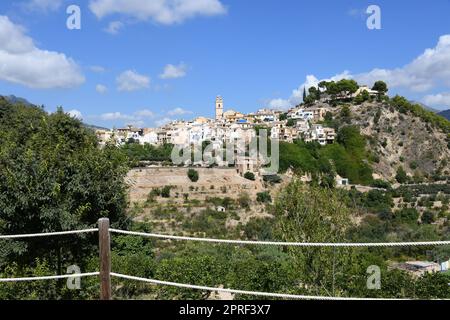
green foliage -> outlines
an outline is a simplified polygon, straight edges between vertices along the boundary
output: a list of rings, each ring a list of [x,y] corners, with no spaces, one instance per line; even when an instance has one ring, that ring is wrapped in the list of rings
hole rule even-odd
[[[265,191],[267,192],[263,192],[257,193],[257,201],[261,203],[270,203],[272,202],[272,198],[269,192]]]
[[[324,81],[318,84],[320,88],[325,88],[325,92],[330,95],[335,96],[342,93],[351,94],[355,93],[358,90],[359,86],[357,82],[353,80],[345,79],[343,79],[337,82],[332,81],[328,82]]]
[[[378,179],[375,180],[374,179],[371,185],[371,186],[377,188],[385,189],[389,190],[392,187],[390,183],[386,181]]]
[[[297,122],[296,120],[291,118],[292,119],[288,119],[286,126],[290,127],[294,127],[295,126]]]
[[[343,122],[350,123],[351,119],[351,111],[349,107],[350,106],[344,105],[346,106],[343,106],[340,112],[340,118],[341,118]]]
[[[172,186],[164,186],[161,190],[161,197],[166,198],[170,198],[171,196],[171,192]]]
[[[273,219],[263,218],[258,218],[254,217],[249,220],[247,224],[243,227],[246,238],[250,240],[257,240],[261,241],[268,240],[273,240],[272,227],[273,223]]]
[[[156,263],[154,259],[153,246],[149,240],[141,237],[129,236],[114,236],[112,243],[112,256],[111,258],[114,271],[118,273],[131,275],[146,278],[153,278],[156,267]],[[146,284],[138,282],[130,281],[125,282],[114,279],[115,288],[114,295],[122,298],[126,298],[136,296],[146,292],[148,287]]]
[[[366,101],[370,100],[370,96],[367,90],[363,90],[362,92],[355,97],[354,102],[354,103],[358,105],[361,104]]]
[[[197,171],[193,169],[189,169],[187,174],[189,179],[193,182],[197,182],[199,179],[199,175],[198,171]]]
[[[396,179],[398,183],[403,184],[409,181],[406,171],[402,168],[404,167],[398,167],[395,178]]]
[[[164,161],[171,162],[171,156],[173,145],[169,144],[165,144],[161,146],[156,146],[148,144],[142,145],[135,143],[128,143],[120,147],[120,149],[130,160],[133,166],[138,166],[139,161]]]
[[[418,211],[414,208],[405,208],[395,213],[395,219],[402,222],[411,223],[416,223],[418,220],[420,215]]]
[[[39,108],[10,105],[2,101],[0,108],[5,114],[0,120],[0,233],[9,234],[37,233],[81,229],[95,226],[99,217],[109,217],[114,227],[126,227],[125,211],[127,206],[127,188],[123,179],[127,172],[126,157],[114,147],[108,146],[102,149],[98,148],[96,138],[93,132],[83,126],[81,122],[68,116],[60,109],[49,116]],[[17,261],[20,267],[31,264],[38,258],[48,261],[50,269],[57,273],[61,272],[64,261],[76,261],[80,265],[92,253],[93,247],[98,243],[93,235],[61,237],[44,241],[40,239],[30,239],[16,242],[21,250],[9,245],[14,250],[3,252],[0,260]]]
[[[323,184],[332,187],[334,181],[335,171],[341,176],[349,179],[351,183],[368,185],[372,182],[372,170],[367,160],[368,155],[365,149],[366,143],[365,139],[359,132],[359,128],[350,126],[351,127],[343,127],[338,134],[338,143],[333,144],[322,147],[317,144],[305,143],[301,141],[297,141],[293,144],[281,142],[279,151],[280,157],[280,171],[284,173],[287,169],[291,168],[300,173],[310,173],[314,176],[319,177]]]
[[[397,95],[390,100],[390,104],[394,107],[398,109],[400,113],[405,113],[409,112],[415,116],[420,118],[421,120],[426,122],[444,131],[444,133],[450,133],[450,121],[438,115],[431,111],[424,109],[421,105],[417,104],[412,104],[405,98]]]
[[[279,175],[264,175],[263,177],[263,181],[268,183],[273,184],[281,183],[282,179]]]
[[[241,193],[238,198],[238,203],[241,208],[245,209],[249,209],[250,207],[251,201],[250,197],[248,193],[244,192],[245,193]]]
[[[344,242],[347,231],[352,225],[350,213],[344,204],[340,201],[337,193],[333,190],[306,186],[298,180],[293,180],[281,193],[276,202],[275,208],[279,237],[285,241],[300,242]],[[338,268],[348,268],[349,251],[345,248],[334,253],[328,248],[288,248],[296,262],[296,267],[303,283],[307,284],[320,292],[321,290],[326,289],[333,279],[333,268],[330,264],[330,258]]]
[[[422,223],[429,224],[435,222],[436,218],[436,216],[434,212],[430,211],[425,211],[422,215],[421,219]]]
[[[248,180],[255,181],[255,174],[252,172],[247,172],[244,174],[244,178]]]
[[[159,262],[156,272],[156,278],[175,282],[200,285],[204,286],[215,287],[224,282],[223,275],[225,272],[223,265],[217,257],[198,253],[186,257],[182,256],[171,259],[164,259]],[[158,286],[157,291],[157,297],[160,299],[170,299],[174,298],[181,299],[207,299],[211,292],[204,290],[205,291],[198,290],[184,289],[166,286]]]
[[[387,84],[383,81],[376,81],[373,86],[372,90],[378,91],[381,94],[386,94],[388,92],[388,88]]]

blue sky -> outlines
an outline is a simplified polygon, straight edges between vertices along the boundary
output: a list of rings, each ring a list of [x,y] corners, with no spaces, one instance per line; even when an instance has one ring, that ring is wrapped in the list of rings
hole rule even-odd
[[[0,94],[12,94],[26,98],[33,103],[45,105],[48,111],[54,111],[59,105],[83,118],[85,122],[109,127],[130,124],[145,126],[157,126],[169,120],[213,115],[215,95],[224,95],[225,107],[249,113],[263,107],[289,107],[297,102],[304,86],[314,85],[318,80],[351,77],[370,86],[377,78],[387,81],[391,88],[390,94],[400,93],[411,99],[424,102],[438,109],[450,108],[450,37],[450,0],[420,1],[374,1],[352,0],[326,1],[272,0],[180,0],[177,7],[172,0],[67,0],[25,0],[21,1],[0,1]],[[366,8],[373,3],[381,8],[382,30],[368,30]],[[81,8],[81,30],[68,30],[66,8],[73,3]]]

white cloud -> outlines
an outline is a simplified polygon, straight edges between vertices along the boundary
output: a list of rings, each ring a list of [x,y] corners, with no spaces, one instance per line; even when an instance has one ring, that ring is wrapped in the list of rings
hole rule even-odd
[[[334,76],[328,79],[324,79],[320,80],[313,75],[308,75],[305,80],[305,82],[296,89],[293,90],[291,95],[288,99],[284,99],[280,98],[270,100],[267,104],[267,107],[273,109],[278,109],[285,110],[294,107],[302,102],[304,89],[308,90],[311,86],[316,86],[322,81],[337,81],[346,78],[350,78],[351,76],[347,70],[342,73]]]
[[[120,21],[111,21],[108,26],[104,31],[106,31],[106,32],[114,35],[119,33],[120,29],[121,29],[124,27],[124,23]]]
[[[129,124],[132,124],[142,122],[147,119],[151,119],[155,117],[155,113],[148,109],[143,109],[138,111],[137,111],[132,114],[124,114],[120,112],[113,112],[101,114],[100,116],[93,116],[93,118],[97,118],[104,121],[119,121],[117,120],[125,121]]]
[[[159,127],[163,126],[173,121],[171,118],[165,117],[165,118],[157,120],[156,122],[155,120],[155,124],[158,128]]]
[[[78,110],[74,109],[75,110],[72,110],[68,112],[67,113],[72,117],[76,119],[81,120],[83,119],[82,113]]]
[[[288,100],[279,98],[278,99],[274,99],[270,100],[267,106],[269,107],[267,108],[278,110],[283,110],[288,109],[291,107],[291,103]]]
[[[390,87],[403,87],[415,92],[424,92],[431,89],[437,84],[443,84],[450,87],[450,35],[444,35],[439,38],[437,45],[433,48],[427,49],[419,56],[410,63],[401,68],[391,69],[373,69],[371,72],[354,75],[355,80],[359,82],[371,85],[378,80],[386,81]]]
[[[24,6],[27,10],[36,11],[40,11],[44,12],[51,11],[55,11],[60,8],[63,2],[63,0],[30,0],[24,4]]]
[[[126,125],[130,125],[134,127],[143,127],[145,123],[143,120],[131,120],[126,123]]]
[[[361,18],[365,17],[369,17],[368,16],[366,12],[366,9],[353,8],[349,10],[347,12],[349,16]]]
[[[89,4],[90,10],[100,19],[110,15],[121,14],[138,20],[145,21],[151,20],[160,24],[168,25],[181,23],[188,19],[194,18],[198,16],[212,16],[226,14],[227,10],[223,4],[218,0],[129,0],[91,0]]]
[[[71,59],[61,53],[39,49],[35,45],[33,39],[26,35],[22,27],[11,22],[7,16],[0,16],[0,80],[2,80],[38,89],[61,88],[71,88],[82,84],[85,80],[84,76],[81,74],[79,66]]]
[[[450,107],[450,92],[445,92],[447,93],[442,93],[434,95],[428,95],[423,98],[423,102],[427,105],[435,107],[442,107],[442,106],[446,107]]]
[[[163,72],[160,76],[161,79],[175,79],[185,77],[187,73],[187,66],[183,63],[182,63],[178,65],[174,65],[170,64],[166,65]]]
[[[102,73],[106,71],[106,69],[104,67],[100,66],[90,66],[89,69],[93,72],[98,73]]]
[[[143,110],[138,111],[134,114],[138,117],[145,118],[151,118],[155,117],[154,111],[153,113],[151,110],[145,109]]]
[[[368,72],[357,74],[352,74],[346,71],[328,79],[322,79],[328,81],[332,80],[336,81],[344,78],[351,79],[355,79],[358,83],[372,86],[376,81],[381,80],[386,82],[389,88],[403,88],[412,92],[425,92],[430,90],[438,85],[450,88],[450,35],[444,35],[439,38],[437,45],[433,48],[427,49],[420,55],[410,63],[402,67],[393,69],[388,69],[376,68]],[[292,107],[301,102],[303,94],[303,87],[307,89],[312,85],[316,86],[322,80],[318,80],[315,76],[309,75],[304,83],[299,88],[294,90],[290,98],[286,99],[274,99],[268,102],[268,106]],[[445,101],[445,95],[429,96],[426,99],[432,103],[438,101]]]
[[[150,84],[150,78],[146,76],[139,74],[136,72],[131,70],[127,70],[117,77],[116,81],[117,81],[119,91],[133,91],[142,89],[147,88],[149,88]]]
[[[105,94],[107,91],[108,90],[106,86],[101,84],[97,84],[99,85],[96,85],[96,91],[100,94]]]
[[[177,116],[181,115],[192,114],[192,112],[187,110],[185,110],[181,108],[176,108],[172,110],[170,110],[167,114],[170,116]]]
[[[105,113],[101,115],[100,114],[100,119],[104,121],[112,121],[119,120],[132,121],[137,119],[134,117],[135,116],[123,114],[119,112],[113,112],[111,113]]]

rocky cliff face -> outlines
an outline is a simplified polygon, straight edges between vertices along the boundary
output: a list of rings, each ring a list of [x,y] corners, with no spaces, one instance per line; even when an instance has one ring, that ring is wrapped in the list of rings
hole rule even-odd
[[[351,122],[361,127],[361,132],[368,137],[369,147],[375,156],[374,171],[386,179],[392,179],[398,167],[402,166],[409,175],[422,176],[426,178],[435,174],[444,175],[450,175],[450,150],[448,144],[448,134],[441,129],[436,127],[409,113],[401,113],[395,108],[383,103],[365,103],[359,106],[351,106],[352,115]]]
[[[366,102],[359,106],[349,105],[351,111],[350,124],[360,126],[361,133],[368,137],[368,147],[374,156],[373,163],[374,172],[385,179],[390,180],[395,176],[398,167],[402,166],[409,175],[419,177],[430,178],[434,175],[450,175],[450,142],[449,133],[438,127],[425,121],[409,112],[402,113],[397,109],[385,103],[373,102]],[[338,107],[333,112],[337,118],[342,107]]]

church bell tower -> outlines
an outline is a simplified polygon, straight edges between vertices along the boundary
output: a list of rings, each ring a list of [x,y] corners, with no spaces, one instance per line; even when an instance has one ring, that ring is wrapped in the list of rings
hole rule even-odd
[[[223,98],[221,96],[217,96],[216,101],[215,113],[216,115],[216,120],[221,120],[223,117]]]

